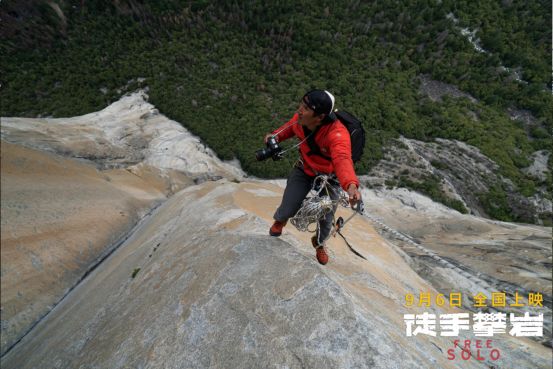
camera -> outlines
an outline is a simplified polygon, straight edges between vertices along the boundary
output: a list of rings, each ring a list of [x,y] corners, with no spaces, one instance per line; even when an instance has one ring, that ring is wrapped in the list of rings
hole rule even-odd
[[[262,161],[267,159],[271,156],[274,161],[282,159],[282,148],[278,144],[275,137],[271,135],[268,139],[266,143],[266,148],[258,150],[255,153],[257,161]]]

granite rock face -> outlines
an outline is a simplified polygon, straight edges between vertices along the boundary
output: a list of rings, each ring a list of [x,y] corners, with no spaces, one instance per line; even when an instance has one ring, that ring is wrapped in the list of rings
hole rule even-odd
[[[170,184],[155,167],[136,166],[133,173],[122,169],[98,171],[94,165],[8,143],[2,141],[1,150],[1,245],[1,300],[2,312],[1,345],[3,353],[24,334],[62,298],[88,271],[115,247],[142,217],[165,200],[172,188],[189,185],[192,181],[183,175],[174,174]]]
[[[1,132],[3,140],[39,150],[53,152],[63,156],[88,160],[94,163],[99,169],[126,168],[141,164],[168,171],[177,171],[190,177],[201,176],[206,174],[224,176],[231,178],[241,178],[244,174],[237,163],[224,163],[219,160],[214,152],[203,144],[198,137],[194,136],[178,123],[169,119],[158,112],[153,105],[147,102],[146,92],[140,91],[123,97],[101,111],[70,118],[2,118]]]
[[[222,177],[241,178],[241,168],[219,161],[216,155],[180,125],[158,113],[153,106],[145,101],[146,95],[142,91],[125,97],[101,111],[78,117],[56,119],[2,118],[1,131],[1,223],[2,227],[1,242],[1,306],[2,316],[0,353],[4,353],[16,342],[100,261],[120,243],[142,217],[180,189],[198,182]]]
[[[474,312],[465,300],[462,308],[443,306],[405,306],[406,294],[463,292],[464,298],[478,292],[505,291],[544,291],[547,307],[530,311],[547,315],[543,340],[551,339],[551,287],[548,272],[551,267],[550,228],[502,223],[460,214],[406,189],[376,191],[362,190],[368,214],[352,218],[343,231],[351,245],[367,259],[357,257],[339,236],[327,242],[330,261],[325,267],[318,265],[310,241],[311,234],[299,232],[289,225],[279,239],[267,235],[272,216],[281,199],[283,181],[245,181],[239,166],[218,161],[215,154],[178,124],[161,116],[140,92],[126,97],[100,112],[67,119],[2,118],[2,253],[1,262],[2,368],[456,368],[551,368],[551,349],[538,342],[505,334],[493,337],[493,347],[501,351],[501,360],[462,360],[453,338],[475,340],[473,332],[462,332],[456,337],[420,335],[407,337],[404,314]],[[439,152],[411,140],[403,143],[419,166],[433,172],[431,153]],[[446,183],[453,197],[466,198],[453,180]],[[420,245],[413,247],[389,227],[407,234]],[[478,155],[472,155],[475,170],[490,163]],[[440,142],[466,152],[460,142]],[[339,208],[338,216],[348,217],[351,210]],[[457,354],[457,360],[447,360],[450,348]]]
[[[425,142],[401,137],[392,145],[386,148],[385,157],[370,172],[365,178],[364,182],[371,187],[381,187],[403,177],[415,183],[422,183],[429,178],[433,178],[439,182],[439,190],[447,199],[458,201],[472,214],[484,217],[489,217],[484,206],[481,196],[487,193],[490,189],[499,184],[503,184],[512,214],[528,223],[544,224],[544,220],[551,218],[552,210],[552,203],[547,192],[546,186],[540,186],[532,197],[523,196],[512,182],[499,173],[499,166],[475,147],[460,141],[436,138],[434,142]],[[533,156],[533,165],[523,170],[529,175],[541,180],[549,173],[548,162],[550,153],[546,150],[536,152]]]
[[[508,306],[495,308],[507,314],[512,313],[523,314],[528,311],[534,314],[544,314],[544,336],[532,338],[551,348],[552,316],[552,296],[551,273],[553,255],[551,247],[552,231],[550,227],[494,221],[470,215],[464,215],[435,202],[417,193],[402,188],[390,191],[362,189],[368,213],[388,227],[388,231],[379,227],[390,240],[409,256],[414,270],[437,289],[446,294],[452,291],[460,291],[467,296],[474,296],[480,292],[486,292],[489,297],[492,292],[506,292]],[[528,294],[540,292],[543,297],[542,307],[527,307]],[[522,307],[512,307],[517,294],[525,299]],[[389,229],[398,231],[416,242],[407,242],[396,234],[392,234]],[[472,301],[466,301],[464,307],[474,312],[480,310],[473,306]]]
[[[355,256],[338,237],[328,242],[331,262],[323,267],[317,263],[307,234],[288,227],[279,239],[267,235],[271,215],[281,196],[281,189],[274,185],[254,183],[234,183],[223,180],[190,187],[178,193],[141,221],[129,239],[74,290],[28,335],[2,359],[2,368],[235,368],[268,367],[281,368],[490,368],[549,368],[551,351],[536,343],[508,338],[494,342],[503,352],[502,362],[448,360],[444,352],[453,345],[450,338],[424,336],[406,337],[403,314],[421,312],[423,308],[409,308],[403,305],[405,293],[435,290],[414,272],[399,253],[372,228],[368,219],[356,216],[348,225],[348,239],[368,260]],[[426,309],[436,313],[459,311],[434,306]]]

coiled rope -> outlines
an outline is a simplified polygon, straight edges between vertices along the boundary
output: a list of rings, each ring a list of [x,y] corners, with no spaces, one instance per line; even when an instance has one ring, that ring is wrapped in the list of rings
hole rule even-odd
[[[327,175],[319,175],[314,180],[312,188],[310,191],[311,196],[309,196],[303,201],[301,206],[295,216],[290,219],[290,223],[296,227],[300,231],[316,232],[316,229],[311,230],[310,226],[317,223],[336,208],[339,205],[346,207],[348,206],[348,195],[338,186],[332,184],[336,181]],[[335,201],[331,197],[331,193],[337,194]]]

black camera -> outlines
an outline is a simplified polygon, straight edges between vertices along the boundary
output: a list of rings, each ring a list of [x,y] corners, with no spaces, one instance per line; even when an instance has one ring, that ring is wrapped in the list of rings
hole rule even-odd
[[[262,161],[267,159],[271,156],[274,161],[282,159],[282,148],[278,144],[275,137],[271,135],[268,139],[266,143],[267,147],[263,149],[257,150],[255,153],[257,161]]]

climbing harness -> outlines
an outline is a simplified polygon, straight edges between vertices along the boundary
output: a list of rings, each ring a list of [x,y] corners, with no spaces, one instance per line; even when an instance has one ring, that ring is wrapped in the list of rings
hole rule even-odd
[[[290,219],[291,224],[295,226],[300,231],[316,232],[314,230],[310,230],[309,227],[325,217],[330,212],[331,212],[340,204],[347,208],[348,204],[348,197],[340,188],[335,185],[336,180],[327,175],[318,175],[314,180],[312,188],[310,192],[312,195],[303,200],[302,204],[295,216]],[[338,196],[331,196],[331,193],[336,195]],[[334,201],[332,197],[336,198]]]
[[[310,195],[302,203],[300,208],[294,217],[290,218],[290,223],[300,231],[316,232],[316,229],[311,231],[310,226],[316,224],[339,205],[349,208],[349,202],[347,194],[341,189],[334,178],[327,175],[318,175],[314,180]],[[354,249],[341,232],[345,224],[351,220],[357,214],[363,214],[364,210],[363,202],[359,201],[352,209],[354,213],[344,221],[343,217],[339,217],[336,221],[333,221],[334,229],[331,236],[335,236],[337,232],[344,240],[349,249],[356,255],[366,260],[366,258]],[[331,193],[335,195],[331,197]]]

